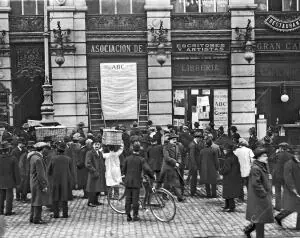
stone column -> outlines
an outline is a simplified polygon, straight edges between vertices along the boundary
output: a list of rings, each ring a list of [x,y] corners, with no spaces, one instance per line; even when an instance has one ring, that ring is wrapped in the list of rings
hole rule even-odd
[[[149,119],[152,120],[154,125],[163,125],[172,124],[172,90],[171,67],[171,44],[170,29],[171,23],[170,19],[172,7],[170,4],[170,0],[146,0],[145,10],[147,11],[147,25],[149,30],[152,26],[156,30],[158,30],[160,26],[160,21],[163,21],[163,28],[168,29],[168,41],[166,44],[167,58],[165,63],[161,66],[156,60],[157,44],[151,42],[152,37],[150,32],[148,31],[148,46],[149,50],[148,55],[148,81],[149,103]]]
[[[231,46],[231,113],[232,111],[231,120],[231,124],[237,126],[239,134],[243,137],[249,137],[248,130],[251,127],[255,127],[255,57],[249,64],[244,58],[244,54],[245,50],[242,46],[244,39],[242,36],[240,40],[237,39],[238,34],[235,29],[238,27],[240,33],[245,33],[245,29],[248,23],[248,19],[251,19],[252,33],[252,42],[254,42],[254,28],[255,24],[254,19],[254,11],[256,7],[253,0],[231,0],[230,4],[231,16],[232,41]]]
[[[3,38],[4,44],[0,44],[0,81],[3,86],[9,91],[9,113],[10,117],[9,121],[10,125],[13,125],[13,115],[12,94],[12,90],[11,71],[10,50],[9,28],[9,13],[11,9],[9,6],[9,0],[2,0],[4,1],[0,1],[0,31],[1,37],[3,33],[4,34]]]
[[[85,17],[87,9],[86,4],[84,0],[76,1],[68,0],[65,4],[59,5],[56,1],[52,0],[48,8],[50,15],[49,19],[51,19],[50,23],[51,37],[51,45],[55,44],[54,42],[53,29],[57,29],[57,21],[60,21],[61,28],[63,31],[69,29],[71,30],[70,42],[66,45],[74,45],[76,49],[75,53],[73,52],[68,52],[64,54],[65,61],[61,67],[55,62],[56,56],[52,51],[51,58],[51,66],[53,90],[53,100],[55,111],[55,120],[67,127],[75,127],[77,123],[84,122],[86,127],[88,126],[88,111],[87,88],[87,71],[86,48]]]

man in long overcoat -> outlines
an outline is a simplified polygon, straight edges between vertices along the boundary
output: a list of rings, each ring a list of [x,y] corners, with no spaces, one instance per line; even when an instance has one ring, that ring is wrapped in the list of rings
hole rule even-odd
[[[63,214],[63,218],[68,218],[68,203],[69,195],[72,189],[72,167],[71,158],[64,155],[64,151],[67,145],[63,142],[60,142],[57,147],[57,151],[58,155],[54,156],[51,160],[48,169],[48,174],[52,181],[50,192],[51,199],[53,206],[54,218],[59,218],[59,203],[61,203]]]
[[[164,187],[174,192],[177,197],[177,199],[180,203],[186,199],[182,196],[182,192],[180,188],[182,183],[181,179],[179,175],[179,171],[180,163],[182,163],[182,160],[180,151],[178,145],[176,144],[178,136],[174,134],[170,134],[169,138],[168,136],[169,143],[166,143],[163,147],[163,151],[164,159],[160,176],[158,183],[164,183]]]
[[[145,159],[148,164],[152,170],[155,174],[156,178],[158,178],[162,167],[163,159],[163,146],[157,142],[157,138],[153,137],[154,138],[150,138],[150,140],[151,144],[147,147],[147,149],[145,153]]]
[[[264,148],[257,148],[254,152],[255,160],[252,165],[249,177],[248,194],[246,213],[246,219],[252,223],[244,229],[244,233],[249,237],[251,237],[250,233],[256,229],[256,237],[264,237],[264,224],[274,222],[273,214],[272,199],[272,192],[270,178],[270,173],[267,165],[268,157],[268,151]]]
[[[86,139],[82,138],[81,138],[79,142],[81,146],[80,148],[79,155],[77,163],[77,167],[78,183],[78,189],[82,189],[84,193],[84,194],[83,198],[87,198],[87,194],[86,189],[88,173],[87,169],[85,166],[85,161],[87,152],[92,149],[86,142]]]
[[[234,199],[240,196],[241,192],[241,188],[242,186],[240,182],[241,179],[240,166],[237,156],[233,153],[233,146],[232,144],[229,144],[225,145],[223,150],[225,155],[223,167],[221,168],[220,173],[223,177],[222,183],[223,185],[223,197],[225,200],[225,205],[223,211],[226,212],[234,212],[235,208],[235,201]]]
[[[300,230],[300,156],[298,151],[297,151],[292,159],[285,163],[284,168],[284,184],[283,205],[283,209],[275,218],[275,219],[280,226],[282,221],[282,220],[289,215],[294,212],[297,212],[297,217],[296,230]]]
[[[204,147],[204,146],[201,140],[202,134],[201,132],[196,131],[194,134],[194,139],[189,145],[189,155],[190,159],[189,164],[189,168],[191,177],[190,184],[190,190],[191,196],[194,196],[196,192],[197,181],[198,171],[200,172],[200,152]]]
[[[212,140],[208,138],[205,142],[205,148],[203,148],[200,152],[200,182],[205,184],[206,193],[207,197],[211,197],[214,198],[218,195],[216,193],[217,191],[217,172],[219,169],[219,163],[217,153],[211,146],[212,144]]]
[[[100,150],[101,145],[99,141],[95,139],[92,150],[88,151],[86,155],[85,166],[87,168],[88,172],[87,186],[86,189],[88,193],[88,206],[94,207],[98,205],[102,205],[102,204],[98,202],[98,198],[97,193],[104,192],[106,192],[105,168],[105,166],[104,160],[101,151]]]
[[[7,141],[3,141],[0,146],[0,201],[0,215],[6,214],[8,216],[16,214],[12,211],[13,203],[13,188],[17,185],[18,185],[20,181],[18,167],[17,159],[9,154],[9,151],[10,147]],[[4,213],[4,203],[6,199],[6,212]]]
[[[49,149],[49,145],[44,142],[39,142],[35,144],[36,151],[31,155],[30,162],[30,176],[31,200],[31,207],[30,222],[33,222],[35,224],[43,224],[46,222],[41,219],[42,213],[42,206],[47,206],[49,201],[48,188],[47,173],[45,164],[43,161],[43,151]]]

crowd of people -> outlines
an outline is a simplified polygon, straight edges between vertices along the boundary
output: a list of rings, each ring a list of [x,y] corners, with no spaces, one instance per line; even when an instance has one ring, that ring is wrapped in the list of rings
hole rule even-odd
[[[164,129],[160,126],[153,127],[150,121],[147,129],[141,130],[135,121],[129,130],[123,125],[118,125],[114,129],[122,131],[122,145],[102,145],[103,130],[98,133],[84,133],[84,124],[80,122],[70,136],[65,136],[62,141],[53,141],[51,137],[45,137],[43,141],[37,142],[33,131],[26,123],[16,134],[9,125],[2,135],[0,163],[0,215],[14,215],[13,208],[13,191],[15,191],[15,200],[29,203],[28,194],[31,193],[31,209],[30,222],[37,224],[42,224],[42,206],[47,206],[53,213],[53,218],[59,218],[61,209],[63,218],[68,218],[68,201],[73,199],[72,190],[83,190],[83,198],[87,200],[87,206],[94,207],[104,204],[99,201],[100,194],[119,197],[118,190],[110,189],[124,180],[126,188],[126,212],[128,221],[138,221],[138,200],[142,174],[146,174],[155,182],[154,186],[163,186],[174,194],[179,202],[185,202],[186,192],[195,197],[217,198],[217,184],[222,184],[222,196],[224,200],[222,211],[230,213],[235,212],[236,200],[247,203],[246,218],[251,223],[243,230],[249,238],[252,231],[256,229],[257,237],[263,237],[265,224],[274,222],[273,209],[280,212],[275,218],[278,224],[282,225],[282,220],[293,212],[300,212],[300,157],[298,151],[292,151],[287,143],[278,143],[278,135],[275,130],[270,130],[262,140],[257,140],[255,128],[250,128],[248,140],[240,136],[235,126],[230,126],[230,134],[226,135],[222,126],[215,130],[212,122],[205,128],[201,128],[197,122],[192,126],[188,124],[180,127],[169,125]],[[205,186],[206,195],[199,194],[197,190],[197,184]],[[275,186],[275,207],[272,206],[272,186]],[[300,230],[300,216],[298,215],[296,228]],[[244,186],[247,190],[247,201],[244,192]],[[133,209],[133,218],[130,216]]]

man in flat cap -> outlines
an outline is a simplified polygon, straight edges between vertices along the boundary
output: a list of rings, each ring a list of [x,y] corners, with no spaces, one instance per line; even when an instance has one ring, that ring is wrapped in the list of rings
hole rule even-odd
[[[43,224],[46,222],[42,220],[42,206],[48,205],[49,198],[48,193],[48,188],[47,173],[45,164],[43,161],[43,152],[50,146],[44,142],[39,142],[34,145],[36,151],[32,155],[30,159],[30,179],[31,197],[32,195],[31,201],[31,205],[30,222],[36,224]]]

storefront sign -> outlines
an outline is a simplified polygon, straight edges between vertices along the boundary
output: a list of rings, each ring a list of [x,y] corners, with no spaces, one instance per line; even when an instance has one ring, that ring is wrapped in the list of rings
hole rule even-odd
[[[228,68],[227,61],[223,60],[192,60],[188,61],[184,60],[176,60],[174,61],[173,74],[175,76],[206,76],[223,75],[227,75],[228,73]]]
[[[222,126],[224,127],[224,131],[227,131],[228,125],[228,90],[226,89],[215,89],[214,92],[214,123],[216,128]]]
[[[258,41],[256,44],[256,52],[270,52],[287,51],[291,51],[295,52],[296,51],[300,51],[300,40],[283,40],[281,41]]]
[[[285,80],[286,81],[292,81],[299,80],[300,72],[300,63],[296,60],[292,62],[260,62],[256,64],[256,76],[257,76],[256,80],[257,82],[264,81],[271,81],[276,82]]]
[[[292,20],[286,21],[281,20],[271,15],[266,18],[265,23],[266,25],[276,31],[283,32],[289,32],[297,30],[299,27],[300,29],[300,17],[297,18]]]
[[[146,53],[146,44],[133,44],[127,43],[129,44],[117,43],[110,43],[108,44],[88,44],[87,47],[87,53],[90,54],[135,54],[139,54]]]
[[[228,43],[218,42],[197,42],[189,43],[183,42],[185,43],[179,42],[181,43],[174,42],[173,45],[173,52],[178,53],[176,52],[189,53],[200,53],[215,52],[213,53],[220,52],[218,53],[229,51],[229,45]]]

